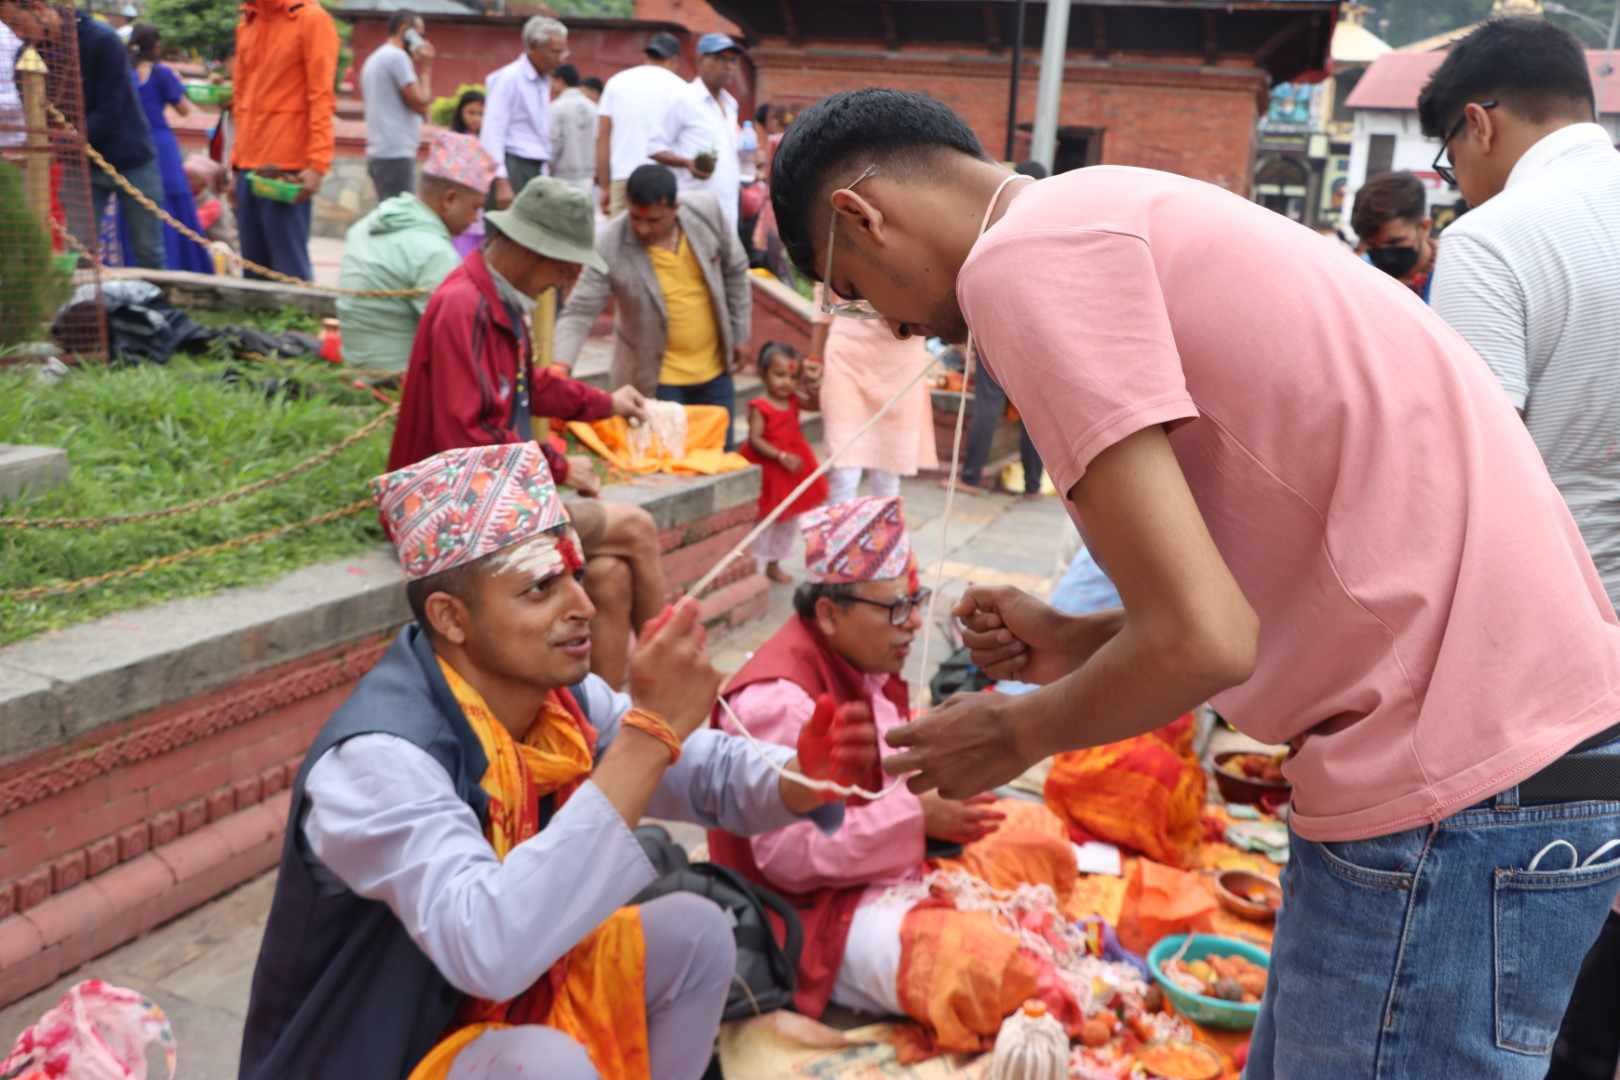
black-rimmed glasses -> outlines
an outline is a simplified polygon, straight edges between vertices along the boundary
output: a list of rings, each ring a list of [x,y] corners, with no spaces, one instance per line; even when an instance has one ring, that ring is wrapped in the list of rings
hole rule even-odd
[[[922,588],[911,595],[887,602],[873,600],[851,595],[840,597],[841,600],[865,604],[886,609],[889,614],[889,624],[894,627],[902,627],[908,622],[914,611],[926,604],[931,595],[931,588]]]
[[[1441,165],[1441,159],[1447,156],[1449,143],[1460,133],[1467,117],[1465,108],[1442,141],[1431,166],[1432,170],[1450,187],[1458,187],[1457,179],[1451,163]],[[1487,110],[1497,107],[1498,101],[1493,99],[1478,103],[1480,108]]]

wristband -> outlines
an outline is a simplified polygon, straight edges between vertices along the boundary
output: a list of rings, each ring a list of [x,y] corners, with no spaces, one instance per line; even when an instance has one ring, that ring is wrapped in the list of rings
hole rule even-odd
[[[671,757],[669,764],[673,766],[681,756],[682,744],[668,723],[656,714],[633,706],[621,719],[621,724],[646,734],[658,740],[669,750]]]

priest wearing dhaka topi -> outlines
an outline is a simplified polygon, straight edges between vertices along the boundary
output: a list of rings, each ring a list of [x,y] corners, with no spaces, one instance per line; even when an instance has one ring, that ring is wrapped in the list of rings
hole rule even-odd
[[[550,1078],[695,1078],[704,1073],[734,970],[734,942],[726,915],[706,899],[679,893],[636,907],[624,906],[656,876],[632,830],[645,813],[748,833],[780,828],[805,818],[830,832],[842,821],[843,806],[779,773],[740,739],[704,729],[720,681],[707,656],[696,602],[686,599],[648,624],[632,659],[628,697],[589,674],[591,604],[580,586],[580,546],[538,446],[531,442],[447,451],[373,481],[374,494],[407,576],[406,595],[415,617],[317,736],[293,785],[287,839],[246,1019],[241,1075],[246,1080],[307,1076],[457,1078],[511,1076],[538,1065]],[[811,754],[770,747],[773,764],[841,784],[877,767],[876,731],[858,722],[816,737]]]
[[[873,1014],[907,1016],[922,1023],[934,1050],[964,1052],[989,1048],[1004,1017],[1037,996],[1077,1034],[1088,1008],[1091,975],[1112,979],[1126,994],[1146,992],[1134,970],[1087,967],[1086,986],[1071,987],[1064,976],[1092,962],[1030,952],[985,912],[958,911],[927,896],[948,897],[946,884],[924,880],[932,870],[956,870],[1005,890],[1020,884],[1048,884],[1059,899],[1073,893],[1077,865],[1062,822],[1041,804],[996,802],[988,795],[962,801],[900,788],[876,800],[852,803],[836,835],[804,822],[745,838],[714,831],[710,837],[711,859],[789,896],[805,928],[794,1007],[816,1017],[831,1003]],[[807,512],[799,522],[805,537],[807,580],[795,593],[795,613],[734,677],[724,693],[731,710],[758,739],[792,747],[813,727],[872,722],[885,734],[910,720],[910,703],[901,671],[922,624],[929,591],[920,589],[900,498],[868,497]],[[722,709],[715,722],[724,732],[739,730]],[[876,770],[862,785],[874,792],[884,784]],[[929,860],[929,852],[961,855],[944,863]]]

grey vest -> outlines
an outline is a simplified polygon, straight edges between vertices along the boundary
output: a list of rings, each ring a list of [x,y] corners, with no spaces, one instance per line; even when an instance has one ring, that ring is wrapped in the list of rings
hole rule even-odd
[[[444,1034],[463,999],[408,936],[385,904],[361,898],[328,876],[316,877],[301,828],[308,804],[304,786],[312,765],[328,750],[359,734],[384,733],[407,739],[437,760],[453,779],[456,791],[486,824],[487,797],[478,784],[487,767],[486,757],[447,685],[425,634],[413,624],[407,626],[317,736],[295,780],[283,853],[269,918],[252,983],[239,1074],[241,1080],[318,1080],[325,1077],[360,1080],[404,1078]]]

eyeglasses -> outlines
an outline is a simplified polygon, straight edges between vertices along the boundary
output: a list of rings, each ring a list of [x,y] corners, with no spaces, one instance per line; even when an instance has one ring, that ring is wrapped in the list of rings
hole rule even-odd
[[[1457,188],[1458,184],[1452,164],[1441,164],[1441,159],[1447,156],[1449,142],[1459,134],[1466,121],[1466,106],[1464,112],[1460,115],[1443,140],[1431,165],[1432,170],[1449,186]],[[1493,99],[1478,103],[1480,108],[1487,110],[1497,107],[1498,101]]]
[[[839,598],[845,601],[865,604],[886,609],[889,614],[889,624],[897,628],[906,625],[914,611],[926,604],[931,595],[931,589],[923,588],[908,596],[889,602],[876,601],[856,596],[846,596]]]
[[[823,280],[825,295],[819,309],[823,314],[860,319],[880,319],[884,317],[866,300],[836,301],[830,298],[836,295],[831,284],[832,260],[836,225],[838,217],[837,210],[831,210],[829,218],[829,230]],[[852,190],[856,185],[877,172],[877,165],[871,164],[852,182],[841,190]],[[903,618],[895,626],[903,623]]]

